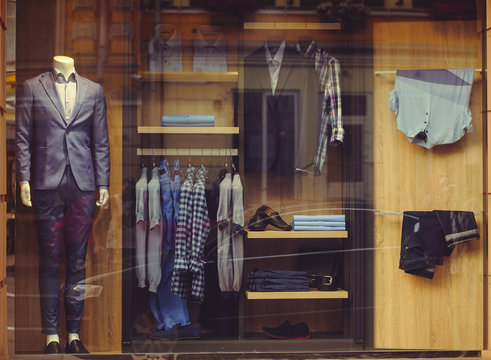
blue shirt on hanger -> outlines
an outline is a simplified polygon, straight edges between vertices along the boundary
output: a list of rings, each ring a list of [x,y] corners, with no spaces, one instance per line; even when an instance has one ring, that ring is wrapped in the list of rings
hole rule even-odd
[[[202,25],[198,27],[197,36],[194,42],[193,72],[227,72],[227,61],[226,42],[223,38],[222,30],[220,26],[210,25]]]
[[[474,68],[461,69],[409,70],[397,70],[396,75],[395,88],[390,93],[390,99],[389,103],[390,109],[396,113],[398,129],[403,132],[411,143],[422,146],[429,149],[436,145],[454,143],[464,136],[466,132],[473,130],[471,124],[472,116],[468,106],[471,92],[474,74]]]

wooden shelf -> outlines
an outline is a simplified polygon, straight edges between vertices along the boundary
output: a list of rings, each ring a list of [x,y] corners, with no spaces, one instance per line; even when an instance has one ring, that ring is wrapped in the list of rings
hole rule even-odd
[[[171,82],[206,83],[210,82],[225,83],[234,83],[238,82],[238,72],[148,72],[141,72],[133,76],[136,79],[145,82]]]
[[[341,238],[348,238],[348,231],[273,231],[275,230],[267,231],[250,231],[246,229],[245,231],[246,237],[250,239],[269,238],[276,238],[274,239],[283,238]]]
[[[312,22],[244,22],[244,29],[249,30],[338,30],[342,29],[341,23],[337,22],[326,23]]]
[[[138,126],[138,133],[143,134],[219,134],[239,134],[239,127],[176,127],[154,126]]]
[[[225,148],[213,149],[187,149],[165,148],[137,148],[137,156],[217,156],[221,157],[226,156],[238,156],[238,149],[234,148],[224,149]]]
[[[246,291],[246,295],[247,299],[252,300],[270,300],[293,299],[348,299],[348,291],[345,290],[329,291],[309,290],[311,291],[289,292],[260,292]]]

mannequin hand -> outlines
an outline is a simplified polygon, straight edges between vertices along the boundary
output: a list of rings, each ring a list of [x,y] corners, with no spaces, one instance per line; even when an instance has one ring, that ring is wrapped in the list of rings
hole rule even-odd
[[[32,207],[31,197],[30,190],[30,186],[28,182],[27,182],[20,184],[20,193],[22,202],[25,206]]]
[[[104,207],[107,205],[109,198],[109,194],[107,189],[99,189],[99,199],[96,203],[96,205],[100,207]]]

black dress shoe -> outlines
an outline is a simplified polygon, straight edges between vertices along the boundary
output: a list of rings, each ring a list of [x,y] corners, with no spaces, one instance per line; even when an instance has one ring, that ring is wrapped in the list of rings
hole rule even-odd
[[[61,347],[59,342],[55,341],[51,341],[46,347],[44,353],[47,354],[61,354],[62,352]]]
[[[265,334],[272,338],[277,339],[307,339],[311,337],[310,333],[307,323],[303,322],[296,324],[292,324],[287,320],[279,326],[275,328],[271,328],[263,327]]]
[[[66,349],[66,353],[89,353],[80,340],[76,339],[74,340],[72,340],[68,345],[68,341],[67,344]]]
[[[288,231],[292,231],[292,226],[288,224],[282,219],[278,213],[266,205],[262,205],[262,206],[258,208],[256,212],[256,216],[264,223],[269,224],[281,230]]]

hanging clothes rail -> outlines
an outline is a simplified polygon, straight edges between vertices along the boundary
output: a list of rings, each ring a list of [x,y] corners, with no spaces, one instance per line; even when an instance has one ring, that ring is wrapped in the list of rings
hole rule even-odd
[[[332,22],[326,23],[322,22],[244,22],[244,29],[249,30],[341,30],[341,23],[337,22]]]
[[[238,149],[234,148],[224,149],[225,148],[217,149],[163,149],[141,148],[137,148],[137,156],[153,156],[151,155],[159,156],[221,156],[219,157],[228,156],[238,156]]]

